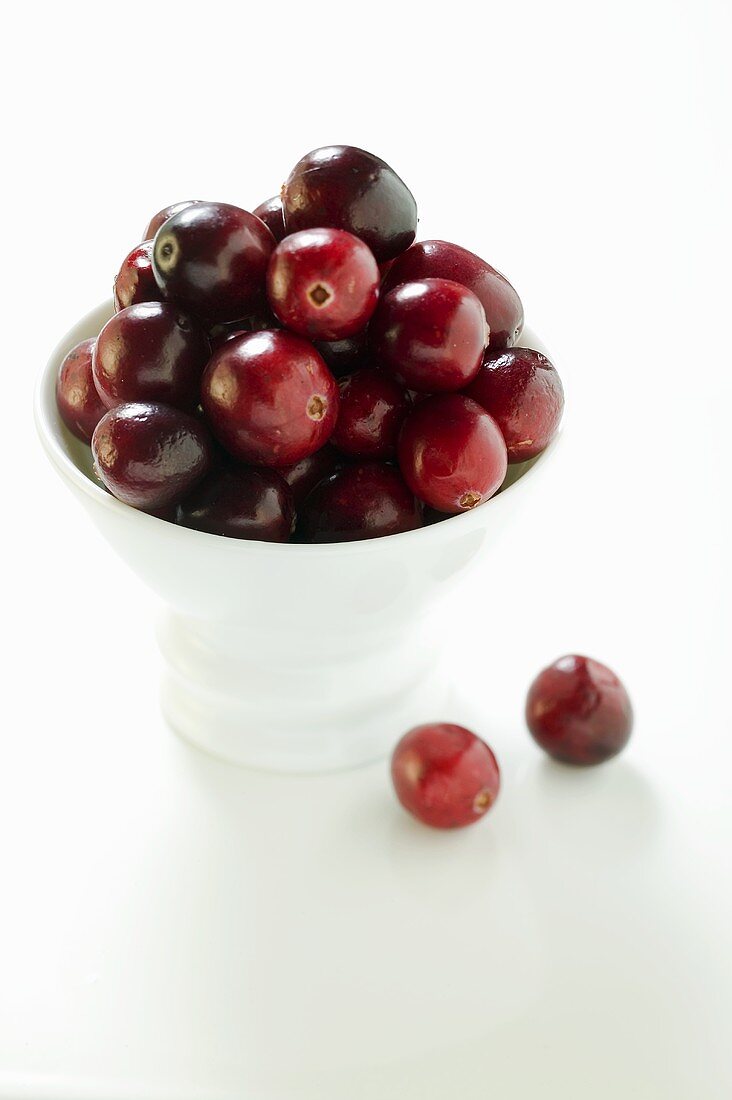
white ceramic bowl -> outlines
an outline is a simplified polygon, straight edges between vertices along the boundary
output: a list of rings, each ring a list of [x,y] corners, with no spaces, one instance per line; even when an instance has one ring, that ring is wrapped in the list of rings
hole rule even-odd
[[[111,497],[94,478],[89,449],[73,438],[62,423],[55,404],[55,380],[62,357],[80,340],[96,335],[111,313],[111,303],[104,303],[77,323],[57,345],[38,383],[35,409],[38,431],[49,459],[111,545],[168,607],[158,634],[165,667],[162,692],[164,714],[178,733],[201,748],[229,761],[279,771],[312,772],[358,765],[387,753],[401,733],[418,722],[443,718],[449,686],[441,672],[440,652],[445,630],[432,628],[430,613],[450,592],[454,582],[471,565],[486,562],[492,541],[509,528],[516,507],[530,507],[559,438],[536,460],[509,468],[509,482],[495,498],[475,510],[413,532],[353,543],[305,546],[236,540],[182,528],[137,511]],[[545,350],[533,334],[525,332],[522,344]]]

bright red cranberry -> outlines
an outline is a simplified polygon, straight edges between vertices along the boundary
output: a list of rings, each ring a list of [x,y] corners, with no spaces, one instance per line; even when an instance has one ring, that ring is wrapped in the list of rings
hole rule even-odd
[[[505,277],[473,253],[457,245],[437,240],[429,240],[415,244],[396,260],[385,279],[382,288],[382,295],[404,282],[437,277],[459,282],[473,291],[482,302],[490,330],[490,350],[498,350],[517,342],[523,327],[523,308],[517,293]]]
[[[483,307],[477,297],[461,284],[443,279],[425,279],[399,285],[381,299],[370,328],[370,344],[380,364],[409,389],[425,393],[456,391],[466,386],[478,373],[489,336]]]
[[[507,451],[501,432],[493,418],[475,402],[461,394],[448,394],[427,398],[409,413],[403,425],[398,444],[399,465],[406,482],[418,498],[441,512],[456,513],[469,510],[481,504],[497,491],[504,479],[507,467]]]
[[[396,469],[385,464],[367,463],[347,466],[320,483],[310,494],[302,507],[298,532],[303,541],[313,543],[329,543],[371,539],[416,529],[422,526],[419,506]]]
[[[376,262],[368,247],[356,237],[342,230],[326,228],[299,231],[287,237],[277,247],[270,258],[267,277],[267,289],[269,302],[275,314],[286,327],[302,335],[325,340],[338,340],[354,335],[368,323],[378,301],[379,274]]]
[[[541,352],[520,348],[512,348],[497,352],[487,351],[478,375],[464,392],[489,412],[499,425],[507,445],[509,463],[525,461],[538,455],[551,441],[560,423],[564,405],[562,381],[552,363]]]
[[[335,429],[331,440],[334,445],[345,454],[368,458],[388,458],[394,455],[401,425],[411,406],[410,398],[401,386],[383,372],[375,369],[363,369],[341,380],[339,411]]]
[[[463,827],[481,819],[493,805],[500,790],[500,770],[494,754],[484,741],[462,726],[445,723],[432,723],[415,727],[399,741],[392,756],[391,773],[396,794],[403,807],[421,822],[442,829]]]
[[[340,377],[366,365],[369,355],[366,330],[353,336],[339,341],[315,341],[315,345],[331,371],[336,377]]]
[[[147,227],[143,239],[146,240],[152,240],[161,226],[173,216],[182,210],[198,204],[199,200],[187,200],[167,206],[154,215]]]
[[[417,208],[414,198],[404,183],[384,161],[368,152],[350,146],[330,146],[314,150],[301,159],[290,174],[282,190],[282,197],[287,233],[324,226],[346,230],[361,238],[369,247],[379,263],[391,259],[409,247],[415,237],[417,221]]]
[[[261,220],[250,213],[232,205],[217,203],[197,203],[181,210],[168,219],[156,234],[153,247],[153,268],[157,282],[165,296],[210,324],[235,320],[249,315],[263,305],[267,265],[275,244],[273,236]]]
[[[147,240],[132,250],[124,260],[114,282],[113,289],[114,305],[116,312],[136,303],[158,301],[162,300],[162,293],[155,280],[152,268],[152,240]]]
[[[161,402],[192,412],[199,405],[201,376],[210,354],[209,344],[204,332],[176,306],[170,303],[150,302],[127,307],[112,317],[103,328],[97,340],[93,356],[93,370],[95,385],[107,408],[126,402]]]
[[[343,465],[343,458],[329,443],[317,451],[292,465],[280,468],[277,472],[282,476],[289,485],[294,495],[295,506],[298,511],[310,493],[322,480],[334,473]]]
[[[228,341],[214,354],[204,374],[201,395],[203,408],[214,433],[227,450],[239,460],[251,464],[278,467],[293,465],[320,448],[332,433],[338,410],[338,388],[335,380],[312,345],[300,337],[286,331],[265,331],[238,336]]]
[[[526,720],[533,738],[550,755],[563,762],[578,765],[593,765],[603,762],[619,753],[629,741],[633,724],[633,714],[629,697],[622,683],[610,669],[593,659],[570,654],[558,660],[539,674],[530,687],[526,703]]]
[[[286,235],[281,196],[275,196],[262,203],[253,210],[253,214],[261,219],[267,226],[277,242],[282,241]]]
[[[97,425],[92,438],[92,450],[96,469],[103,483],[115,497],[134,507],[146,510],[158,510],[182,500],[208,472],[211,458],[211,450],[207,431],[200,421],[178,409],[160,403],[131,403],[117,406],[106,413]]]
[[[64,423],[74,435],[89,444],[96,425],[107,410],[100,397],[94,384],[92,372],[92,357],[95,339],[87,339],[76,345],[67,355],[60,366],[56,386],[56,400],[59,413]]]
[[[292,490],[278,473],[270,469],[240,467],[215,470],[178,505],[176,521],[183,526],[227,537],[271,542],[287,542],[292,532],[295,514]]]

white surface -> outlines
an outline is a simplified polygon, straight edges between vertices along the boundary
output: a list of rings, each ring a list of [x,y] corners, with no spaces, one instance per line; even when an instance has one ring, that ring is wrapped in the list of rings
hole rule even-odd
[[[546,1100],[728,1100],[732,1087],[727,1038],[732,1010],[730,867],[730,618],[729,299],[729,5],[622,1],[606,9],[521,1],[511,5],[453,5],[439,24],[376,2],[345,31],[343,5],[306,8],[250,11],[233,26],[213,2],[202,16],[179,6],[21,10],[1,76],[9,118],[3,265],[5,412],[3,420],[3,736],[0,775],[0,1096],[5,1100],[234,1100],[451,1100],[458,1094]],[[450,641],[466,696],[447,717],[468,720],[490,740],[504,765],[504,792],[488,821],[457,835],[420,830],[393,805],[382,765],[324,778],[277,779],[219,764],[172,738],[158,715],[154,607],[55,477],[33,436],[30,401],[35,378],[59,334],[107,291],[112,273],[152,212],[167,202],[200,195],[254,205],[273,191],[298,154],[331,139],[357,142],[391,160],[418,194],[422,233],[474,246],[517,284],[531,324],[557,352],[568,395],[567,435],[545,494],[520,518],[492,564],[454,597],[463,628]],[[617,668],[634,696],[638,727],[624,758],[590,775],[561,771],[542,760],[521,727],[522,694],[537,669],[566,650],[587,651]]]

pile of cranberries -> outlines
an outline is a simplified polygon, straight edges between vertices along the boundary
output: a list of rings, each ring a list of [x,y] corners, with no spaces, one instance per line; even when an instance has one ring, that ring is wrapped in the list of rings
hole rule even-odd
[[[538,351],[515,347],[523,328],[523,305],[509,281],[478,256],[453,243],[415,240],[418,208],[408,187],[383,160],[356,147],[332,146],[315,150],[297,162],[278,195],[250,211],[223,203],[187,201],[163,209],[147,225],[143,240],[126,256],[114,281],[114,314],[97,337],[75,346],[60,367],[56,390],[60,415],[72,433],[91,444],[96,472],[108,490],[126,504],[191,528],[232,537],[270,541],[333,542],[377,537],[421,527],[427,505],[430,521],[480,506],[501,488],[508,464],[528,460],[545,448],[558,428],[563,408],[562,384],[553,365]]]

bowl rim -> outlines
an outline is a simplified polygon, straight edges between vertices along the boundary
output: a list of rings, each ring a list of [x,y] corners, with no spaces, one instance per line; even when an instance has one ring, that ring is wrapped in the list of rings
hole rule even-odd
[[[380,546],[384,549],[420,542],[444,542],[485,525],[522,482],[534,476],[536,470],[545,466],[557,447],[564,431],[561,424],[551,443],[533,461],[531,466],[507,488],[476,509],[454,515],[445,520],[406,532],[366,539],[343,542],[307,544],[301,543],[284,543],[239,539],[183,527],[136,509],[120,501],[88,477],[76,464],[61,442],[65,434],[72,436],[59,417],[55,396],[58,367],[70,349],[88,336],[82,333],[90,328],[99,330],[114,311],[111,298],[89,311],[72,326],[56,344],[44,368],[39,372],[34,393],[34,420],[41,443],[51,463],[66,482],[96,505],[131,523],[165,526],[176,539],[207,540],[220,547],[231,545],[233,554],[270,553],[304,557],[367,553]],[[548,355],[543,344],[530,329],[524,328],[519,346],[534,347]]]

